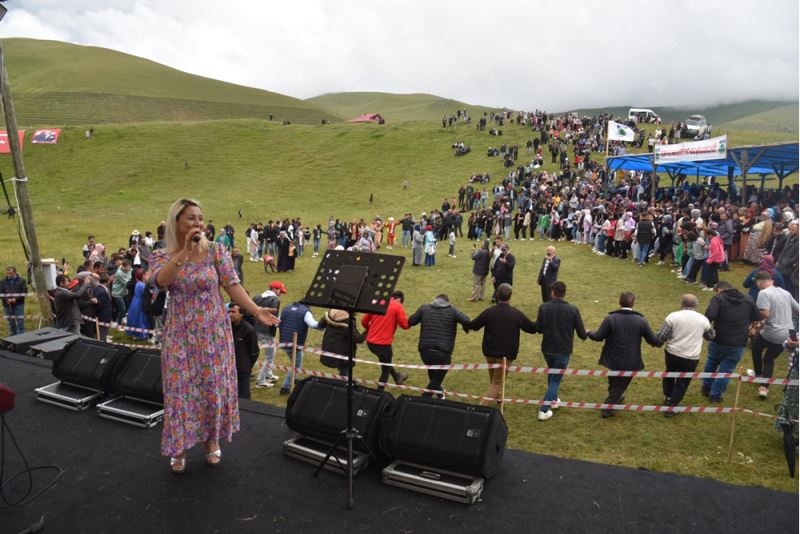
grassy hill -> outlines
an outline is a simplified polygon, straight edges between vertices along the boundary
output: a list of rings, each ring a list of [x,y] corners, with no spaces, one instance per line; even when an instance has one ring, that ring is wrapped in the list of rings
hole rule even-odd
[[[34,125],[93,124],[121,122],[168,121],[193,121],[238,118],[266,119],[271,113],[274,120],[318,124],[322,118],[335,122],[338,117],[304,101],[281,94],[238,85],[190,74],[141,58],[108,49],[57,42],[28,39],[3,39],[3,45],[14,97],[18,123],[22,126]]]
[[[459,101],[426,94],[399,94],[375,92],[347,92],[343,93],[331,93],[318,96],[305,100],[347,120],[365,113],[380,113],[388,122],[417,121],[421,120],[440,121],[443,116],[453,114],[460,109],[467,109],[472,117],[478,117],[485,111],[496,110],[500,108],[470,105]]]

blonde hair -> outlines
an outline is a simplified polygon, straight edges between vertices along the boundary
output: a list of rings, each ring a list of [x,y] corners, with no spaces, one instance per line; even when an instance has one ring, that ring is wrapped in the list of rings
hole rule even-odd
[[[182,213],[189,207],[196,207],[202,210],[202,205],[197,201],[193,199],[182,198],[175,201],[170,207],[166,221],[164,237],[167,252],[177,252],[179,249],[178,245],[177,222]],[[209,244],[204,232],[196,247],[203,251],[208,250]]]

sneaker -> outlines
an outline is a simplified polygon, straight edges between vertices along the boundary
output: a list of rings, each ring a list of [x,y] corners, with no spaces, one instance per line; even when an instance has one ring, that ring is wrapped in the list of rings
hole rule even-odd
[[[275,384],[271,382],[257,382],[255,385],[256,388],[271,388],[275,386]]]
[[[550,409],[553,410],[554,410],[559,408],[559,403],[561,402],[560,398],[557,398],[554,402],[553,400],[551,406],[550,404]]]
[[[723,400],[722,397],[709,397],[709,403],[714,404],[722,403]]]
[[[272,375],[266,378],[266,381],[270,382],[274,382],[278,380],[280,378],[279,375],[275,374]]]
[[[745,374],[749,377],[754,377],[756,376],[754,370],[752,369],[747,369]]]
[[[660,261],[656,264],[659,265],[664,265],[665,262],[664,261]]]
[[[671,411],[668,411],[664,412],[664,417],[669,418],[671,418],[677,415],[680,412]]]
[[[280,395],[289,395],[290,393],[290,392],[289,388],[284,388],[282,386],[279,392]]]
[[[767,398],[769,389],[765,386],[760,386],[758,391],[758,395],[759,399],[763,400]]]
[[[553,410],[549,410],[546,412],[539,411],[538,418],[540,421],[544,421],[549,419],[552,418],[553,414]]]
[[[601,417],[604,418],[608,418],[614,415],[615,411],[612,409],[605,409],[601,410]]]

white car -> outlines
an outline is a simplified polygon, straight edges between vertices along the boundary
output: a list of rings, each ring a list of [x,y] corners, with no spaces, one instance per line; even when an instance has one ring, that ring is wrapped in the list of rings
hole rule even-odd
[[[684,132],[682,137],[687,138],[692,138],[703,139],[707,133],[710,137],[711,131],[711,126],[703,115],[692,115],[685,121]]]

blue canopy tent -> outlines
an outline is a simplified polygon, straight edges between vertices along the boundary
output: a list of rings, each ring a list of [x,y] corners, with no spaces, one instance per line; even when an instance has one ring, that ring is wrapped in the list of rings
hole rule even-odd
[[[779,188],[783,188],[783,182],[786,177],[800,169],[800,148],[798,143],[780,143],[768,145],[746,146],[729,149],[725,158],[701,161],[684,161],[658,164],[654,169],[653,154],[649,153],[612,157],[606,159],[607,168],[612,172],[619,170],[629,170],[667,173],[673,184],[679,176],[712,177],[727,176],[729,186],[739,177],[743,180],[742,188],[747,187],[747,174],[756,174],[761,176],[761,188],[763,189],[767,175],[774,174],[779,181]]]

